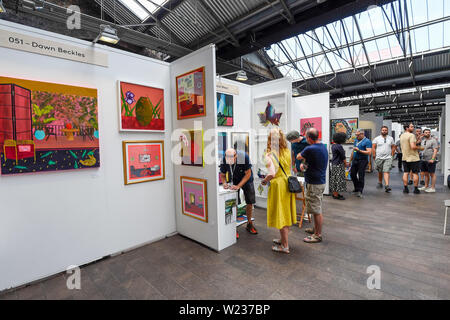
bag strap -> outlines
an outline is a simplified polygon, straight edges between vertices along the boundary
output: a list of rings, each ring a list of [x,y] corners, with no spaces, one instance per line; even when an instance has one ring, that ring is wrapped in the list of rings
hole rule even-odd
[[[288,177],[285,171],[278,158],[275,154],[275,153],[272,152],[272,154],[278,162],[280,167],[285,175],[287,177]]]

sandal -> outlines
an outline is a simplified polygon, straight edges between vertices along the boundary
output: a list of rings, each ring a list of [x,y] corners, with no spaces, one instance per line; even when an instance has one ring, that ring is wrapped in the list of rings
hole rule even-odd
[[[272,246],[272,250],[276,252],[278,252],[288,254],[290,253],[289,248],[285,248],[280,244],[281,245],[276,245]]]
[[[314,234],[310,236],[309,236],[305,238],[304,237],[304,242],[309,243],[317,243],[322,242],[322,237],[320,236],[318,236]]]
[[[281,239],[273,239],[273,243],[277,245],[281,245]]]
[[[246,227],[246,230],[250,233],[255,235],[259,233],[258,232],[255,227],[254,227],[252,223],[248,223]]]
[[[306,227],[305,232],[309,234],[314,234],[314,229],[312,228],[307,228]]]

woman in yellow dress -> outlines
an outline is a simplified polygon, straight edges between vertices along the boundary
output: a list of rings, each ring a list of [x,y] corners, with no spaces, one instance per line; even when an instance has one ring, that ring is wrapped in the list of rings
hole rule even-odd
[[[266,165],[268,169],[268,174],[261,183],[265,185],[270,181],[267,204],[267,223],[268,227],[273,227],[279,229],[281,238],[273,240],[274,244],[271,249],[277,252],[290,253],[288,239],[289,227],[297,222],[296,209],[295,194],[290,192],[288,188],[288,175],[290,174],[291,158],[291,153],[287,146],[287,142],[284,133],[279,128],[275,128],[270,131],[267,144]],[[280,169],[280,163],[284,171]]]

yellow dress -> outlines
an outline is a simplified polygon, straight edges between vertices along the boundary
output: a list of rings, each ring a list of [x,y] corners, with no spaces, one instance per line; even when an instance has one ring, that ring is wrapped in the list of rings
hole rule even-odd
[[[279,166],[278,162],[274,156],[270,154],[270,158],[271,158],[276,170],[275,177],[270,182],[267,204],[267,226],[280,229],[286,226],[291,226],[297,222],[295,193],[289,193],[287,178]],[[291,153],[288,149],[284,149],[279,157],[277,156],[287,175],[290,175],[291,157]]]

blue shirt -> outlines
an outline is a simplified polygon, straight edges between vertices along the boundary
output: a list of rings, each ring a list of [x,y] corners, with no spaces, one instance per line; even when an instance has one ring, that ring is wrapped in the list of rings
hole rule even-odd
[[[249,156],[245,153],[241,151],[237,151],[237,156],[236,163],[231,165],[227,164],[224,158],[220,167],[220,172],[224,174],[229,173],[228,177],[231,179],[234,185],[238,185],[245,176],[246,171],[252,168]],[[248,183],[253,183],[253,174],[251,171],[251,176],[245,185],[250,184]]]
[[[308,167],[305,173],[305,179],[306,183],[311,184],[326,184],[326,172],[328,164],[328,152],[324,144],[320,143],[316,143],[318,144],[313,144],[306,147],[300,155],[306,160]]]
[[[356,139],[355,138],[354,147],[358,147],[360,151],[366,151],[368,147],[369,148],[372,148],[372,144],[371,140],[366,137],[365,137],[360,141]],[[353,151],[353,160],[368,160],[368,155],[363,154],[359,152]]]
[[[300,153],[309,145],[306,139],[307,138],[303,138],[301,142],[297,142],[291,143],[291,150],[292,150],[295,161],[295,165],[298,171],[300,171],[300,167],[301,161],[296,158],[299,153]]]

